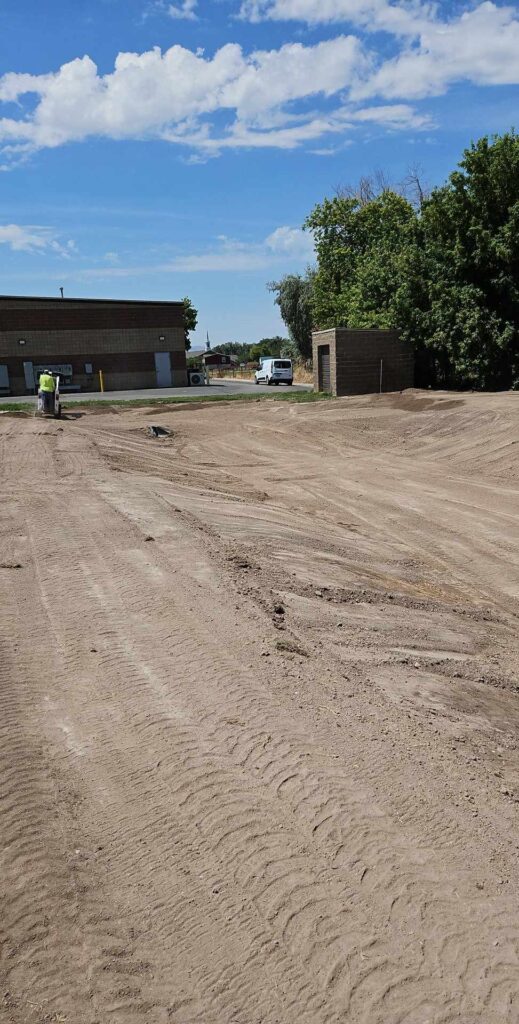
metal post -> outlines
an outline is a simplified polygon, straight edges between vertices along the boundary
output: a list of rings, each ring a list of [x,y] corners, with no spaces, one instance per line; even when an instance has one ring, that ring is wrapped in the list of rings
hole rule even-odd
[[[383,359],[381,359],[380,362],[380,367],[379,388],[379,393],[382,394],[383,382]]]
[[[103,371],[99,369],[99,376],[100,390],[103,394],[104,392],[104,378]]]

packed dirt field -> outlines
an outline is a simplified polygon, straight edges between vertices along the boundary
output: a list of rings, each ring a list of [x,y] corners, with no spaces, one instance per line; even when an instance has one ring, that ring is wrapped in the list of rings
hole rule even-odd
[[[305,404],[263,401],[199,406],[71,412],[63,422],[0,414],[0,932],[0,1022],[12,1024],[468,1024],[516,1024],[519,1019],[519,639],[519,395],[456,395],[410,393]],[[152,423],[171,432],[161,439],[148,434]]]

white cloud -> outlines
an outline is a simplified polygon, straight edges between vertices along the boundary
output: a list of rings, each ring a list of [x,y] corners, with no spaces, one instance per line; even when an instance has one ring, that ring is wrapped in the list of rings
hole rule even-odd
[[[311,235],[299,228],[295,228],[287,226],[279,227],[267,237],[265,244],[268,250],[277,255],[291,257],[301,260],[310,260],[314,255],[314,248],[313,239]]]
[[[417,46],[409,47],[392,59],[383,63],[378,70],[363,83],[358,83],[352,92],[356,99],[380,94],[386,98],[406,97],[414,99],[441,94],[454,82],[466,80],[478,85],[519,84],[519,20],[516,10],[510,7],[498,7],[489,1],[449,22],[432,21],[421,30]]]
[[[190,147],[209,155],[225,148],[270,147],[289,149],[349,127],[343,113],[342,94],[365,80],[372,67],[357,38],[341,35],[313,46],[290,42],[277,50],[256,51],[246,57],[239,45],[226,44],[211,58],[177,45],[163,53],[157,48],[142,54],[119,53],[113,73],[101,76],[90,57],[79,58],[62,66],[56,73],[39,76],[11,73],[0,78],[0,101],[20,104],[18,116],[0,118],[0,138],[6,158],[43,147],[54,147],[95,136],[114,138],[156,138]],[[329,102],[330,113],[307,109],[308,102],[323,99]],[[211,118],[219,112],[228,114],[227,123],[216,131]],[[25,114],[23,105],[27,96],[35,100]],[[295,105],[303,103],[305,108],[297,110]]]
[[[283,225],[276,229],[262,241],[257,243],[247,243],[223,236],[219,236],[217,246],[204,252],[179,256],[161,266],[161,271],[190,272],[242,272],[266,269],[279,264],[297,266],[305,263],[313,256],[313,245],[311,237],[299,228]]]
[[[454,82],[465,80],[478,85],[519,84],[519,21],[517,7],[499,6],[488,0],[464,11],[461,15],[445,20],[439,16],[439,4],[416,1],[390,3],[386,0],[243,0],[240,16],[251,21],[270,20],[297,20],[308,24],[337,23],[359,25],[366,31],[384,31],[396,37],[407,37],[407,46],[392,59],[380,63],[375,73],[353,86],[352,97],[359,98],[378,94],[387,99],[402,97],[417,99],[442,93]]]
[[[433,4],[416,2],[400,3],[390,3],[385,0],[244,0],[241,7],[240,15],[242,19],[257,22],[265,20],[282,21],[301,21],[311,25],[321,24],[344,23],[359,25],[370,31],[386,31],[397,36],[415,35],[421,25],[431,17],[434,9]]]
[[[289,150],[307,144],[317,152],[330,152],[330,136],[350,136],[372,123],[389,130],[419,130],[431,123],[426,112],[418,112],[406,102],[394,104],[392,100],[419,99],[445,91],[453,82],[466,80],[483,86],[519,82],[519,21],[515,9],[486,2],[449,21],[440,22],[436,9],[414,0],[405,5],[376,0],[247,0],[242,9],[251,18],[297,17],[308,21],[349,19],[369,28],[385,28],[399,39],[400,52],[388,59],[366,50],[359,37],[341,34],[313,45],[292,42],[275,49],[245,53],[240,46],[229,42],[209,57],[176,44],[163,53],[158,48],[142,53],[118,53],[112,73],[101,75],[88,55],[71,61],[52,73],[41,75],[9,73],[0,78],[0,104],[15,104],[0,121],[1,170],[40,148],[55,147],[96,136],[114,139],[159,139],[191,149],[195,159],[205,159],[227,149],[271,147]],[[174,5],[175,10],[195,15],[195,0],[183,0]],[[359,104],[378,96],[381,102],[359,110]]]
[[[183,0],[183,2],[178,5],[170,4],[167,9],[169,16],[174,19],[197,20],[196,11],[198,0]]]
[[[357,109],[349,112],[348,117],[354,122],[375,124],[392,130],[413,129],[421,130],[431,126],[431,121],[427,114],[417,114],[412,107],[406,104],[389,104]]]
[[[162,54],[158,47],[142,54],[122,53],[116,58],[114,71],[104,76],[98,75],[97,67],[89,57],[78,58],[63,66],[53,75],[35,76],[11,73],[0,79],[0,101],[19,101],[28,94],[36,94],[38,101],[33,113],[16,119],[0,119],[0,140],[50,147],[98,134],[114,138],[142,137],[151,134],[160,137],[174,128],[176,134],[189,135],[197,119],[220,110],[235,111],[238,120],[260,121],[292,102],[320,95],[328,97],[351,85],[368,66],[359,41],[351,36],[341,36],[308,48],[299,43],[282,46],[279,50],[257,51],[246,57],[238,45],[226,44],[210,59],[177,45]]]
[[[53,231],[47,227],[33,226],[23,226],[16,224],[0,225],[0,244],[7,244],[14,252],[37,253],[54,253],[64,258],[69,259],[77,253],[76,244],[72,239],[63,244],[56,237]]]

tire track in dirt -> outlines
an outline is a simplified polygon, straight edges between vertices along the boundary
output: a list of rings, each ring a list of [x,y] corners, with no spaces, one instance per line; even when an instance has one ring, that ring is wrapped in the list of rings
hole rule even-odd
[[[25,616],[26,593],[17,601],[17,584],[0,571],[0,631],[2,638],[0,665],[0,814],[2,822],[1,949],[0,969],[3,997],[11,1016],[5,1019],[28,1022],[34,988],[38,991],[38,1001],[42,1004],[52,1003],[60,1009],[81,1001],[82,973],[77,966],[84,962],[81,938],[74,924],[77,889],[69,854],[56,821],[56,806],[62,798],[50,773],[46,771],[45,742],[40,730],[39,713],[45,692],[47,674],[56,671],[52,652],[43,661],[40,651],[48,650],[46,617],[38,615],[37,602],[31,603],[31,618]],[[67,957],[70,973],[68,979],[63,977],[63,965],[56,962],[55,951],[61,929],[67,936]],[[24,624],[25,642],[14,644],[20,621]]]
[[[373,818],[368,814],[355,821],[359,814],[358,806],[351,806],[351,797],[345,787],[336,801],[335,816],[353,818],[354,825],[343,833],[342,849],[347,849],[349,858],[340,865],[347,874],[360,858],[369,863],[373,881],[381,873],[381,879],[368,887],[370,896],[380,897],[381,893],[389,894],[396,888],[412,893],[404,902],[420,907],[417,894],[420,890],[420,882],[402,880],[396,865],[400,860],[406,862],[406,872],[409,873],[409,848],[397,842],[393,863],[388,863],[388,845],[390,841],[387,825],[377,834],[381,816],[379,811],[375,811]],[[258,825],[250,803],[243,806],[239,798],[235,797],[235,806],[232,810],[225,804],[220,818],[214,804],[218,794],[232,792],[229,782],[219,774],[211,784],[203,772],[204,799],[194,804],[194,796],[190,800],[199,817],[208,808],[211,837],[222,821],[224,828],[218,835],[212,857],[222,847],[226,860],[231,856],[240,863],[241,847],[234,842],[240,839],[246,859],[250,857],[258,838]],[[316,813],[320,815],[322,794],[330,793],[330,779],[317,777],[311,786],[301,763],[301,739],[284,738],[292,755],[295,748],[299,752],[296,760],[291,762],[278,754],[274,760],[274,791],[277,799],[283,795],[285,802],[293,789],[296,798],[293,813],[301,812],[301,807],[309,801],[312,793],[318,794]],[[300,913],[309,916],[311,931],[314,900],[306,901],[308,888],[315,885],[315,874],[323,873],[321,867],[316,872],[313,864],[309,872],[300,876],[292,867],[285,878],[276,899],[263,910],[269,924],[283,922],[287,912],[288,922],[294,922],[296,935],[300,935],[297,925]],[[231,684],[231,675],[222,668],[214,679],[218,689],[218,702],[223,703],[226,715],[230,709],[246,721],[252,718],[258,723],[259,715],[258,694],[252,698],[243,679]],[[160,604],[149,606],[149,593],[144,601],[133,597],[143,591],[132,578],[132,573],[112,572],[112,579],[117,582],[122,580],[127,588],[126,607],[134,605],[136,618],[142,616],[145,605],[155,618],[159,615]],[[199,635],[194,642],[185,641],[168,652],[175,657],[175,665],[184,656],[192,665],[192,659],[198,656],[199,665],[204,644]],[[222,735],[222,722],[219,715],[215,726],[212,715],[208,720],[215,730],[210,736],[213,740]],[[444,920],[445,906],[452,899],[448,890],[439,908],[441,919]],[[331,894],[330,903],[336,906],[341,904],[342,889]],[[193,769],[198,766],[189,764],[185,786],[193,786]],[[211,662],[202,667],[202,671],[215,672],[215,657],[213,653]],[[268,864],[276,862],[275,851],[267,848]],[[251,768],[247,757],[239,762],[241,768]],[[378,1011],[376,1002],[370,1008],[371,1020]],[[283,846],[283,864],[286,859],[287,839],[285,835]],[[161,649],[167,646],[167,638],[161,635]],[[363,987],[360,1002],[365,1005],[365,993]],[[264,893],[260,891],[257,898],[260,906]],[[341,991],[341,1006],[344,1006],[344,992]],[[264,817],[272,821],[271,810]],[[282,937],[286,935],[285,924],[282,928]],[[384,923],[380,922],[380,932],[384,931]],[[362,807],[362,797],[355,802]],[[419,856],[418,868],[424,866]],[[383,973],[382,967],[378,964],[377,971]],[[342,975],[336,968],[335,977]],[[378,858],[382,865],[382,871],[378,866]],[[326,880],[330,888],[333,880]],[[267,720],[266,728],[272,725]],[[434,931],[434,920],[430,926]],[[309,963],[313,964],[309,953]],[[228,852],[226,844],[230,844]]]

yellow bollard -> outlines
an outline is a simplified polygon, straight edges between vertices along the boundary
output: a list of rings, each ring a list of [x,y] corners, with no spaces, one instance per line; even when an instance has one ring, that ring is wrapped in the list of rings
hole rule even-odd
[[[99,376],[100,390],[103,394],[104,390],[104,378],[103,371],[99,369]]]

